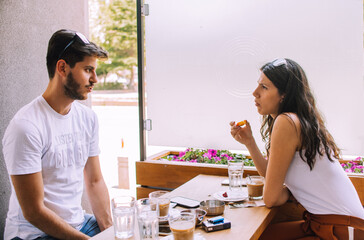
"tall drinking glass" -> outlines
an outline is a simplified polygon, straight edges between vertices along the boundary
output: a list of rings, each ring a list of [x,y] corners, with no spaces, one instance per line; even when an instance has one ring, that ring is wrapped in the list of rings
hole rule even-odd
[[[127,239],[133,236],[134,234],[134,228],[135,202],[135,198],[130,196],[120,196],[113,198],[111,202],[112,203],[113,225],[114,225],[115,239],[119,240],[120,239]]]
[[[243,180],[243,176],[244,166],[243,161],[239,160],[230,160],[228,163],[229,186],[229,188],[233,196],[237,196],[242,195],[243,191],[242,186]]]
[[[159,233],[159,220],[158,222],[159,209],[158,205],[152,205],[149,198],[143,198],[138,200],[137,201],[136,206],[137,212],[137,216],[140,239],[144,240],[148,239],[150,240],[154,240],[158,239]]]

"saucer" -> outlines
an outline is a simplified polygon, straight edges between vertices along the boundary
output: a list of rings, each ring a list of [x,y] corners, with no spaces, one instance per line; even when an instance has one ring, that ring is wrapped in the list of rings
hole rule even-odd
[[[213,197],[219,200],[227,202],[235,202],[242,201],[248,198],[248,192],[243,190],[242,192],[238,194],[234,192],[234,193],[230,191],[220,191],[213,194]],[[224,193],[227,193],[228,196],[226,197],[223,196]]]

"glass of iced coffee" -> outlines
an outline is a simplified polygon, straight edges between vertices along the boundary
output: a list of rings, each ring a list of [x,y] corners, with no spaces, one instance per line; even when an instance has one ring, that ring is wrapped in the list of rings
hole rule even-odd
[[[247,185],[249,198],[252,200],[259,200],[263,198],[263,197],[264,177],[260,176],[250,176],[246,178]]]
[[[174,239],[175,240],[193,240],[194,238],[195,222],[195,214],[192,213],[182,212],[180,214],[175,216],[173,215],[169,216],[168,220],[170,228],[172,232]]]
[[[159,208],[159,220],[162,221],[167,221],[168,217],[170,203],[170,199],[164,195],[169,192],[165,191],[154,191],[149,194],[149,198],[152,206],[158,204]]]

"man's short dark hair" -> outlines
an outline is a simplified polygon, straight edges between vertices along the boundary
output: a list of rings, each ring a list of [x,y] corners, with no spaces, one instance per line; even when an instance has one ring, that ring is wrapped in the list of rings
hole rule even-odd
[[[108,53],[96,44],[88,41],[86,45],[80,38],[76,38],[77,32],[72,30],[62,29],[55,32],[52,36],[49,41],[47,55],[46,59],[47,61],[47,67],[49,78],[52,79],[55,73],[56,64],[59,59],[62,59],[73,68],[77,62],[82,62],[85,56],[92,56],[96,57],[100,59],[104,59],[108,58]]]

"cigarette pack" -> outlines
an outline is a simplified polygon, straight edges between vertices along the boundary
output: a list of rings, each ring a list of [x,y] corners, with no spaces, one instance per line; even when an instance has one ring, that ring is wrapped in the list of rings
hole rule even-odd
[[[213,223],[212,223],[208,221],[207,220],[202,223],[202,227],[206,232],[210,232],[222,230],[231,228],[231,222],[226,219],[225,218],[223,222]]]

